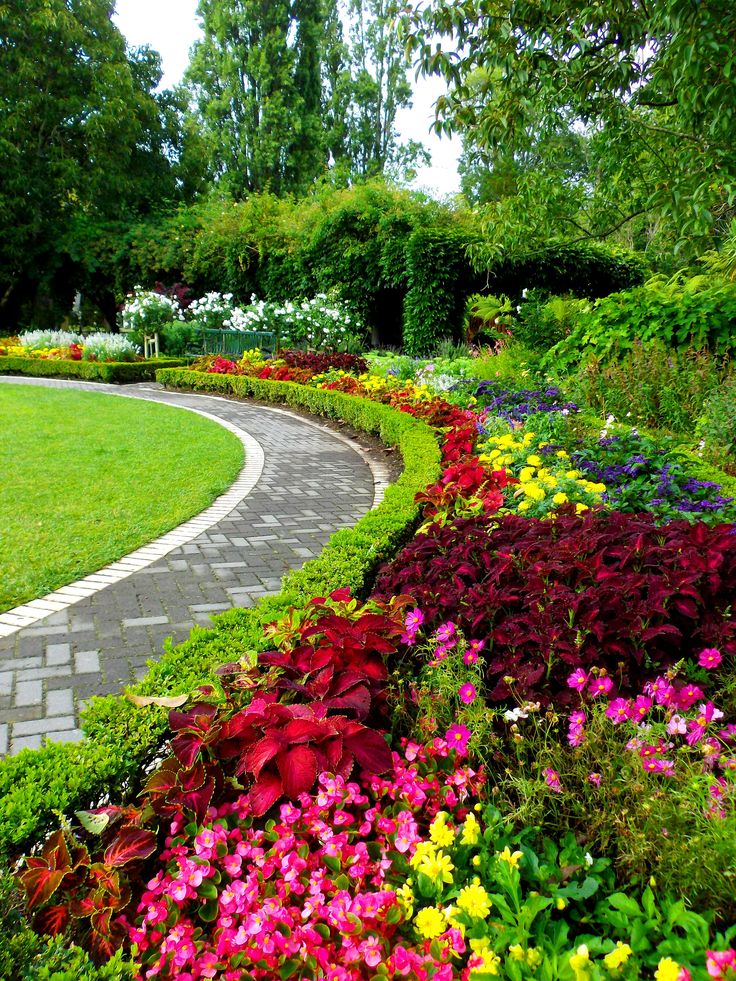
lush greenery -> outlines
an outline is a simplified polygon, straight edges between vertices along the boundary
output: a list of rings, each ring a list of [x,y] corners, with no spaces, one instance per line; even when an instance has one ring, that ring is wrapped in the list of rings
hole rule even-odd
[[[2,570],[0,609],[7,609],[40,596],[95,571],[199,513],[233,481],[243,464],[243,448],[235,436],[211,421],[170,407],[99,394],[3,384],[0,388],[3,424],[2,471],[14,477],[5,499],[0,566]]]
[[[41,359],[22,356],[7,356],[0,354],[0,373],[8,375],[25,375],[35,377],[52,377],[122,384],[154,380],[157,369],[183,364],[180,359],[164,358],[135,362],[100,362],[60,359]]]

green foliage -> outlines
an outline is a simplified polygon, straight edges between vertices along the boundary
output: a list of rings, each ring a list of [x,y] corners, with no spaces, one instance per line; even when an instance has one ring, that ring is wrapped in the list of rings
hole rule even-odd
[[[727,381],[721,386],[712,390],[703,407],[702,414],[697,418],[696,436],[705,442],[704,450],[717,459],[725,454],[731,457],[736,463],[736,375],[732,371]]]
[[[171,367],[185,363],[182,359],[163,358],[137,362],[97,362],[24,358],[13,356],[0,356],[0,374],[9,375],[22,375],[36,377],[49,377],[68,378],[116,384],[126,384],[154,380],[156,371],[163,367]]]
[[[164,656],[151,665],[146,679],[134,687],[136,694],[161,696],[191,691],[202,683],[213,683],[212,669],[223,663],[238,660],[244,651],[266,645],[262,627],[305,600],[349,584],[361,595],[367,594],[374,570],[412,533],[418,513],[414,495],[439,477],[440,453],[433,433],[423,422],[386,406],[334,392],[237,376],[210,375],[168,368],[159,375],[160,382],[203,391],[224,392],[290,405],[335,419],[344,419],[355,427],[372,432],[401,452],[405,468],[399,480],[387,490],[383,503],[363,517],[354,529],[341,531],[333,537],[319,557],[286,578],[281,594],[263,599],[255,608],[229,611],[216,618],[214,629],[195,628],[187,642],[166,650]],[[81,721],[87,736],[80,744],[53,744],[39,751],[25,751],[0,763],[0,853],[17,853],[35,842],[58,822],[56,814],[101,804],[108,795],[128,799],[137,792],[141,775],[159,752],[166,732],[166,713],[154,705],[142,710],[122,699],[111,696],[92,700]]]
[[[707,352],[688,348],[672,349],[657,340],[644,346],[639,344],[619,356],[604,360],[596,355],[589,355],[565,385],[573,400],[590,407],[603,418],[612,413],[619,420],[682,433],[693,433],[697,420],[707,411],[711,420],[706,426],[710,433],[707,441],[712,441],[718,431],[725,435],[720,426],[718,399],[719,386],[734,376],[730,364],[717,361]],[[704,403],[713,396],[714,413],[704,409]]]
[[[574,330],[548,353],[544,363],[550,369],[563,371],[592,353],[603,359],[631,350],[637,345],[658,341],[669,347],[690,347],[709,350],[719,355],[727,354],[734,347],[734,324],[736,320],[736,285],[704,276],[684,277],[679,274],[670,279],[655,277],[642,286],[606,297],[598,301],[590,311],[581,315]]]
[[[533,290],[528,293],[513,325],[513,336],[533,350],[543,353],[568,336],[577,323],[580,314],[589,307],[588,302],[568,296],[548,297],[543,291]]]
[[[709,233],[717,216],[731,207],[736,191],[736,165],[733,153],[736,131],[733,97],[735,7],[729,0],[703,0],[697,4],[660,0],[647,5],[582,3],[572,8],[563,0],[500,0],[491,6],[476,0],[432,0],[428,3],[410,3],[404,8],[403,27],[410,49],[423,73],[444,76],[450,90],[436,102],[438,131],[467,133],[468,141],[493,160],[494,154],[518,163],[581,121],[588,126],[591,161],[585,176],[561,169],[540,175],[532,167],[519,194],[508,198],[510,208],[490,213],[497,219],[503,213],[516,228],[574,238],[612,234],[640,214],[649,214],[677,241],[694,240]]]

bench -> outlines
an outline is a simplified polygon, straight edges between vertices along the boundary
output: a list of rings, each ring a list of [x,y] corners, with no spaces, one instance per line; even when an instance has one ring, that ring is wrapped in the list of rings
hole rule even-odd
[[[271,331],[243,331],[220,329],[205,329],[199,332],[197,339],[199,343],[192,346],[192,350],[188,352],[191,356],[218,355],[237,360],[247,351],[259,348],[263,354],[274,354],[278,347],[278,337],[276,333]]]

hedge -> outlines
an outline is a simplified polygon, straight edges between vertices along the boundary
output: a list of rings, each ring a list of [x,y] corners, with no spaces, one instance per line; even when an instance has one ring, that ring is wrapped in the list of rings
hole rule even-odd
[[[168,695],[190,692],[203,683],[213,683],[211,669],[221,663],[239,659],[244,651],[263,648],[263,625],[311,598],[348,585],[357,595],[367,595],[375,568],[411,536],[418,515],[415,494],[437,479],[441,471],[440,452],[433,432],[425,423],[399,410],[344,394],[283,383],[233,376],[209,375],[175,368],[158,371],[157,380],[167,386],[277,402],[347,422],[356,428],[379,435],[383,442],[399,448],[405,467],[398,481],[387,489],[383,503],[363,517],[354,528],[338,531],[318,557],[285,577],[280,594],[262,599],[255,608],[231,610],[215,618],[213,628],[194,628],[189,639],[173,648],[169,643],[161,660],[151,664],[147,677],[132,690],[140,695]],[[153,706],[141,710],[119,695],[93,699],[82,719],[87,738],[78,744],[54,744],[39,750],[25,750],[0,762],[0,851],[12,855],[29,847],[58,822],[58,813],[98,805],[109,795],[117,800],[133,796],[148,765],[155,759],[165,738],[167,712]]]
[[[78,361],[62,359],[43,359],[15,356],[0,356],[0,374],[39,377],[51,377],[119,384],[135,383],[155,380],[156,371],[164,367],[172,367],[187,364],[185,359],[160,359],[137,362],[104,362]]]

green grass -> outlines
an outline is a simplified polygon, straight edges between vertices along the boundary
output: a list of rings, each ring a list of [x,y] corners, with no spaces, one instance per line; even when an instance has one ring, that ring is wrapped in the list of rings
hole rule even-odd
[[[243,448],[236,436],[215,423],[190,412],[158,404],[92,392],[75,392],[5,384],[0,385],[0,611],[19,605],[95,571],[147,543],[203,510],[232,483],[243,465]]]

